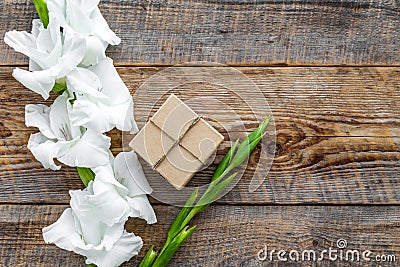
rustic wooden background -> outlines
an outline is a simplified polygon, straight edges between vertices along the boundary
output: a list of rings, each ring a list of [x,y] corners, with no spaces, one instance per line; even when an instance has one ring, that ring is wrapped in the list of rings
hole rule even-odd
[[[103,0],[101,10],[111,26],[122,39],[122,44],[107,50],[132,93],[149,77],[167,66],[195,60],[219,62],[235,66],[257,84],[267,97],[276,122],[277,144],[273,166],[265,182],[259,190],[251,194],[247,191],[249,179],[243,179],[233,191],[195,219],[198,229],[176,255],[169,266],[262,266],[256,259],[256,252],[266,244],[279,249],[323,249],[334,247],[337,239],[345,238],[350,249],[371,250],[376,254],[396,254],[397,263],[372,263],[368,266],[398,266],[400,258],[400,2],[396,0],[291,1],[233,0]],[[83,188],[75,169],[64,167],[58,172],[44,170],[26,148],[29,133],[37,131],[24,126],[24,104],[44,102],[39,96],[27,90],[11,77],[14,66],[27,66],[27,58],[12,51],[0,40],[0,189],[0,266],[83,266],[83,258],[44,243],[41,236],[41,228],[54,222],[69,203],[68,189]],[[150,227],[137,220],[130,220],[127,228],[141,235],[145,242],[144,251],[153,243],[159,248],[164,240],[167,229],[179,209],[154,202],[159,223]],[[30,30],[30,22],[36,15],[31,1],[5,0],[0,3],[0,36],[9,30]],[[351,264],[325,261],[285,264],[285,266],[365,266],[365,262]],[[114,152],[121,149],[121,133],[112,131]],[[278,266],[279,262],[265,262],[264,266]],[[139,260],[133,259],[127,266],[135,266]]]

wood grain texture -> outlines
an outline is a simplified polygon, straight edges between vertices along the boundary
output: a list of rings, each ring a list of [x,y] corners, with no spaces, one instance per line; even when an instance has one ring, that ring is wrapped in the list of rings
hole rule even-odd
[[[331,68],[263,67],[238,68],[258,85],[267,98],[275,119],[277,131],[275,158],[272,168],[263,186],[254,193],[247,192],[254,164],[250,164],[248,172],[231,193],[218,203],[265,203],[329,203],[344,204],[381,203],[400,204],[400,152],[400,94],[399,96],[400,81],[399,68],[353,68],[347,67]],[[1,203],[69,203],[68,189],[83,187],[74,169],[65,167],[61,171],[55,172],[43,169],[26,148],[26,144],[30,134],[36,130],[26,128],[23,121],[24,105],[28,103],[46,103],[38,96],[25,89],[11,77],[11,68],[4,67],[0,69],[0,99],[2,106],[0,112],[0,132],[1,136],[0,151],[0,181],[2,185],[2,193],[0,199]],[[162,69],[150,67],[125,67],[117,69],[133,94],[144,81]],[[121,151],[121,143],[127,143],[119,131],[111,131],[113,152]],[[255,122],[246,110],[237,109],[249,130],[255,126]],[[200,183],[207,182],[215,165],[209,169],[198,174],[195,179]],[[195,97],[202,94],[214,94],[212,88],[205,87],[201,90],[193,91],[185,97]],[[225,142],[219,151],[216,161],[218,162],[227,150],[229,144]],[[152,103],[157,91],[142,100],[144,104]],[[145,123],[145,118],[139,109],[136,118],[139,123]],[[250,163],[256,162],[258,153],[254,153]],[[224,110],[213,110],[223,115]]]
[[[336,65],[340,64],[355,65],[379,65],[400,64],[399,42],[400,26],[399,5],[398,1],[381,0],[361,1],[363,0],[301,1],[194,0],[187,1],[177,0],[166,1],[124,0],[119,1],[103,0],[101,4],[101,9],[110,26],[122,38],[122,45],[108,49],[108,54],[119,64],[156,64],[167,65],[191,61],[207,61],[238,65],[260,64],[267,65],[285,64],[290,65]],[[0,3],[0,36],[10,30],[30,30],[31,19],[37,17],[31,1],[6,0]],[[1,41],[0,46],[0,64],[27,64],[26,58],[14,52]]]
[[[199,226],[194,233],[177,253],[169,266],[263,266],[257,259],[257,252],[266,245],[271,250],[313,250],[319,252],[330,247],[334,249],[338,239],[347,239],[348,249],[371,250],[374,256],[380,254],[395,255],[398,262],[400,255],[400,216],[398,207],[388,206],[383,207],[323,206],[273,206],[269,207],[255,206],[213,206],[196,216],[191,224]],[[0,248],[1,252],[0,265],[5,266],[82,266],[83,260],[80,256],[60,249],[53,245],[46,245],[42,239],[41,228],[53,223],[67,206],[0,205]],[[139,233],[144,241],[144,247],[139,257],[122,266],[136,266],[146,249],[153,243],[158,250],[164,241],[167,230],[178,211],[176,207],[155,205],[158,221],[155,225],[146,225],[142,220],[130,219],[126,226],[127,230]],[[326,260],[319,262],[287,263],[283,266],[344,266],[366,266],[367,262],[332,262]],[[372,263],[367,266],[396,266],[397,262],[382,263]],[[264,266],[282,266],[275,257],[273,262],[266,261]]]

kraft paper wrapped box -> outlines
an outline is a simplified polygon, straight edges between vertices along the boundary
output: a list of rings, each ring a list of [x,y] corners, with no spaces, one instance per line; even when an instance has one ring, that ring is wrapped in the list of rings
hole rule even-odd
[[[147,123],[132,140],[129,145],[140,156],[154,169],[158,172],[171,184],[177,189],[181,191],[194,175],[207,161],[217,148],[224,138],[223,136],[184,103],[179,98],[172,94],[161,107]]]

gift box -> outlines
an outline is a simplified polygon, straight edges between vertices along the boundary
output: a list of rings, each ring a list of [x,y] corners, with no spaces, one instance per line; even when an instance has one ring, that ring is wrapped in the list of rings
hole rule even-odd
[[[180,190],[187,184],[194,175],[207,161],[217,148],[224,138],[224,137],[202,118],[176,96],[172,94],[154,115],[131,141],[129,146],[155,170],[160,173],[163,177],[177,189]]]

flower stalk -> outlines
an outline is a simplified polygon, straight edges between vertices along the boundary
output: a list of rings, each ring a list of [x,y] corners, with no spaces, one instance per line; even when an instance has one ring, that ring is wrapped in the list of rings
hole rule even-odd
[[[47,28],[47,27],[49,23],[49,13],[46,2],[43,0],[33,0],[33,1],[35,8],[44,27]],[[80,167],[76,167],[78,173],[84,185],[87,187],[90,181],[94,180],[95,176],[94,172],[89,168]],[[67,88],[65,84],[55,83],[55,84],[52,90],[55,94],[61,95]],[[87,267],[96,267],[96,265],[94,264],[87,264]]]
[[[270,116],[264,121],[239,145],[238,141],[235,142],[217,167],[212,177],[210,184],[204,193],[197,202],[198,194],[198,188],[196,188],[176,217],[171,225],[167,235],[167,239],[162,249],[159,253],[154,250],[154,246],[151,246],[145,256],[138,267],[163,267],[169,262],[177,250],[190,236],[196,228],[196,226],[189,228],[188,224],[197,213],[205,210],[210,204],[216,200],[221,193],[237,175],[237,173],[229,174],[232,170],[242,164],[250,155],[257,145],[262,139],[265,134],[266,129],[270,121]]]

